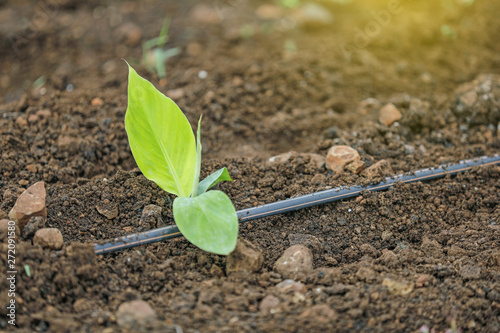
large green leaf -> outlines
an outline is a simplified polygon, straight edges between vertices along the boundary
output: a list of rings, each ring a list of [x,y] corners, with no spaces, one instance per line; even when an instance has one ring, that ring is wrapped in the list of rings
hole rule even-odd
[[[203,181],[199,182],[198,186],[197,195],[200,195],[207,191],[210,188],[214,186],[218,183],[222,181],[232,181],[227,169],[225,167],[218,170],[205,178]]]
[[[234,206],[228,196],[222,192],[213,190],[195,197],[185,198],[179,197],[174,200],[173,207],[173,213],[175,221],[180,231],[189,241],[203,250],[217,254],[227,255],[235,249],[238,233],[238,220]]]
[[[166,191],[181,197],[187,197],[192,193],[196,163],[196,150],[194,134],[188,120],[176,104],[170,99],[157,90],[151,83],[139,76],[133,68],[129,67],[128,105],[125,117],[125,124],[130,146],[136,162],[145,177],[153,181]]]

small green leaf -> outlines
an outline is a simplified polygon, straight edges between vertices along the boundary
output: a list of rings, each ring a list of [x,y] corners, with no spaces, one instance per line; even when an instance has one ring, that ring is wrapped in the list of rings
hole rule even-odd
[[[176,104],[170,99],[157,90],[151,83],[139,76],[133,68],[129,66],[128,106],[125,117],[125,125],[129,140],[130,147],[136,162],[145,177],[153,181],[166,191],[181,197],[187,197],[192,193],[194,176],[196,165],[196,148],[194,135],[188,120]]]
[[[201,139],[201,123],[202,117],[201,115],[198,123],[197,136],[197,144],[196,149],[197,155],[195,173],[194,178],[193,187],[191,195],[193,197],[198,195],[198,186],[200,176],[201,162],[201,154],[202,150]]]
[[[182,234],[193,244],[203,250],[217,254],[223,255],[227,255],[235,249],[238,232],[238,220],[234,206],[228,196],[224,192],[214,190],[195,197],[185,198],[179,197],[174,200],[173,207],[173,214],[177,225]]]
[[[202,181],[198,184],[198,188],[197,195],[200,195],[204,193],[209,189],[214,186],[218,183],[222,181],[232,181],[227,169],[225,167],[220,169],[208,176]]]

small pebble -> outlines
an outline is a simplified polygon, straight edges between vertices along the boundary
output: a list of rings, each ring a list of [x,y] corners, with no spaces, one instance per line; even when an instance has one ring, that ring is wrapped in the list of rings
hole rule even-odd
[[[31,186],[20,195],[14,206],[9,213],[9,218],[14,221],[16,221],[20,230],[23,230],[25,226],[32,217],[37,216],[41,216],[45,220],[47,216],[46,203],[45,205],[46,194],[44,181],[38,182]]]
[[[103,202],[99,203],[96,206],[97,211],[102,215],[108,219],[113,219],[117,217],[119,213],[117,205],[108,201],[106,198]]]
[[[276,297],[272,295],[267,295],[267,296],[263,298],[259,306],[259,309],[262,314],[270,314],[278,312],[278,308],[280,304],[280,300]]]
[[[313,268],[313,257],[312,253],[310,249],[303,245],[293,245],[286,250],[279,259],[275,262],[274,267],[277,272],[285,277],[293,277],[302,276],[310,272]]]
[[[38,121],[39,119],[38,115],[34,114],[32,114],[28,116],[28,122],[30,123],[34,123]]]
[[[27,165],[26,168],[29,172],[33,173],[37,173],[38,169],[36,165],[34,164],[29,164],[31,165]]]
[[[97,97],[91,100],[91,105],[94,106],[101,106],[105,103],[104,102],[101,98]]]
[[[47,118],[51,117],[52,113],[49,109],[44,109],[36,111],[36,115],[42,118]]]
[[[17,125],[21,127],[24,127],[28,125],[28,121],[21,116],[20,116],[16,118],[15,123]]]
[[[142,300],[133,300],[133,301],[122,303],[118,308],[116,315],[116,321],[120,327],[129,329],[136,328],[143,326],[156,320],[156,314],[155,312],[148,303]]]
[[[389,278],[385,278],[382,283],[383,286],[387,287],[387,288],[391,294],[396,295],[406,295],[412,292],[413,290],[413,285],[405,282],[400,282],[393,280]]]
[[[401,119],[402,118],[402,114],[401,113],[394,104],[390,103],[385,105],[380,109],[379,114],[379,122],[387,126],[388,126],[392,124],[396,121]]]
[[[176,89],[168,90],[166,93],[167,96],[173,100],[179,99],[183,97],[185,94],[185,92],[183,88],[178,88]]]
[[[425,287],[429,285],[431,280],[432,280],[432,276],[428,274],[423,274],[418,277],[416,282],[415,285],[416,288],[421,288]]]
[[[63,244],[63,237],[61,233],[58,229],[54,228],[44,228],[37,231],[33,239],[33,245],[39,245],[45,248],[53,250],[58,250],[62,248]]]
[[[405,144],[404,147],[405,151],[407,155],[411,155],[414,154],[415,150],[415,147],[409,144]]]
[[[208,75],[207,71],[201,70],[203,71],[199,71],[198,76],[198,78],[202,79],[206,79],[208,76]]]
[[[355,161],[361,160],[358,151],[348,146],[342,145],[335,145],[337,146],[332,146],[329,150],[327,154],[326,160],[326,164],[327,168],[333,171],[338,172],[342,172],[344,166]]]
[[[295,280],[288,279],[286,280],[281,282],[275,286],[277,290],[284,294],[296,292],[303,294],[307,294],[307,288],[303,283],[294,281]]]

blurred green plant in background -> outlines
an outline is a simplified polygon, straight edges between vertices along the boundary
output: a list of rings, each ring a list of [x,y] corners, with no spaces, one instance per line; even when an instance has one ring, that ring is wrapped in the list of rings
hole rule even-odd
[[[170,20],[167,18],[164,23],[159,36],[144,42],[143,45],[143,55],[142,62],[146,69],[154,74],[156,72],[159,78],[162,79],[166,78],[166,73],[165,64],[168,59],[177,55],[181,52],[180,48],[176,47],[174,48],[164,49],[165,44],[168,42],[168,32],[170,24]]]

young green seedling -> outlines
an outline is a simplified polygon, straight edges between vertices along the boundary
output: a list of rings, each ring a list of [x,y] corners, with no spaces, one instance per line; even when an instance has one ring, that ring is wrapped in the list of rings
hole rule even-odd
[[[203,250],[217,254],[227,255],[235,249],[238,232],[238,220],[234,206],[226,194],[217,190],[206,191],[220,182],[231,179],[226,168],[221,169],[199,182],[202,149],[200,135],[201,116],[198,125],[196,142],[189,122],[178,106],[170,99],[157,90],[150,82],[139,76],[133,68],[129,66],[128,105],[125,117],[125,125],[129,140],[130,147],[137,164],[145,177],[153,181],[166,191],[178,196],[173,203],[173,211],[174,219],[180,231],[189,241]]]
[[[170,24],[170,20],[166,18],[159,36],[143,43],[143,57],[142,62],[148,71],[154,73],[155,71],[160,79],[164,79],[166,76],[165,62],[170,58],[180,54],[181,50],[177,47],[168,49],[164,49],[164,45],[168,42],[168,32]]]

